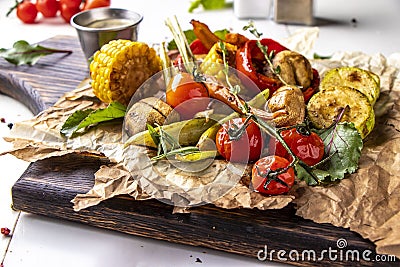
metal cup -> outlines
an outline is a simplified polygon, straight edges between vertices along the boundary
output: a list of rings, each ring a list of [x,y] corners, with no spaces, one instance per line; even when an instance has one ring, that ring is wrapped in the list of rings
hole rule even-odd
[[[144,16],[130,10],[105,7],[107,8],[97,8],[77,13],[71,19],[71,24],[77,31],[81,46],[85,56],[88,59],[105,44],[114,39],[126,39],[136,41],[138,34],[138,27]]]

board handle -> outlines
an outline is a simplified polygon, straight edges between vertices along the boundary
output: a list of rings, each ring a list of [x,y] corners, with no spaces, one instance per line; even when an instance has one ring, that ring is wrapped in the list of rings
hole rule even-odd
[[[38,91],[34,89],[31,85],[22,79],[18,78],[15,74],[6,72],[4,71],[0,71],[0,93],[7,95],[22,103],[35,115],[42,111],[42,110],[46,109],[46,103],[42,100],[40,95]]]

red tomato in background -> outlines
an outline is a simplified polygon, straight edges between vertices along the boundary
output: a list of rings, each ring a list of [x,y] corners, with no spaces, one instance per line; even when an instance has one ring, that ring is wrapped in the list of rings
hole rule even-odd
[[[176,75],[171,79],[167,88],[166,95],[166,102],[174,108],[180,114],[182,119],[188,119],[192,118],[197,113],[205,110],[208,106],[210,100],[208,96],[208,92],[205,86],[201,83],[195,81],[192,75],[183,72]]]
[[[60,0],[60,4],[62,4],[72,9],[72,8],[76,8],[80,7],[80,6],[82,2],[82,0]]]
[[[36,19],[38,11],[37,10],[36,5],[29,1],[24,1],[17,5],[17,16],[22,22],[30,24],[30,23],[34,23]]]
[[[311,132],[304,127],[299,127],[286,130],[282,131],[281,135],[289,147],[296,156],[305,163],[310,166],[314,165],[321,161],[324,155],[324,145],[323,141],[315,132]],[[292,160],[290,155],[280,142],[274,138],[271,138],[269,145],[269,149],[271,153],[275,150],[275,155],[288,159],[290,161]]]
[[[64,4],[61,4],[60,11],[61,12],[61,16],[64,20],[65,22],[70,23],[70,21],[73,15],[74,15],[81,11],[79,7],[74,7],[70,8],[70,7]]]
[[[251,182],[254,189],[259,192],[263,194],[270,195],[277,195],[282,194],[288,192],[294,183],[295,177],[294,169],[291,166],[285,173],[279,174],[276,178],[283,182],[280,182],[274,179],[268,180],[267,176],[268,172],[277,170],[278,169],[285,168],[290,165],[289,161],[284,158],[277,156],[268,156],[263,158],[262,158],[255,163],[252,169],[252,178]]]
[[[39,12],[45,17],[54,17],[56,16],[59,9],[59,2],[56,0],[37,0],[36,3],[36,7],[38,12]]]
[[[220,155],[229,161],[235,162],[239,162],[244,163],[253,162],[259,159],[262,151],[263,145],[263,140],[261,132],[259,128],[255,123],[251,121],[248,125],[245,132],[239,140],[231,140],[229,133],[228,134],[229,129],[237,129],[241,128],[244,124],[245,118],[235,118],[222,125],[222,126],[217,133],[216,138],[216,143],[217,149]]]
[[[106,7],[110,6],[110,0],[87,0],[84,5],[83,10],[94,9],[92,8]]]

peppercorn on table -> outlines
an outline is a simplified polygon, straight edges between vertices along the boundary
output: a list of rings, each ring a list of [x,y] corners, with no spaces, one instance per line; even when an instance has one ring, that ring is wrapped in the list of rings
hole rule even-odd
[[[10,228],[11,235],[1,235],[0,260],[4,266],[110,266],[220,266],[224,265],[237,266],[283,266],[284,264],[272,263],[265,259],[262,261],[204,248],[180,245],[133,236],[65,221],[11,210],[10,188],[29,165],[8,155],[0,156],[0,164],[2,171],[0,178],[0,228]],[[360,51],[370,54],[381,53],[386,56],[399,52],[400,36],[398,27],[400,20],[397,14],[399,3],[395,0],[388,0],[383,2],[347,1],[331,1],[315,0],[314,7],[315,22],[321,31],[312,51],[320,55],[329,55],[336,51]],[[187,12],[190,1],[156,0],[130,2],[119,0],[113,0],[111,6],[131,9],[144,15],[144,19],[139,28],[139,40],[150,44],[162,42],[171,38],[168,30],[164,24],[164,19],[176,14],[183,28],[190,28],[190,19],[197,19],[206,23],[213,29],[230,28],[239,32],[248,19],[236,19],[232,8],[206,11],[199,9],[191,13]],[[0,48],[9,48],[17,40],[24,39],[31,43],[38,42],[60,35],[68,35],[76,37],[75,29],[63,22],[61,18],[41,19],[35,24],[29,25],[21,23],[13,13],[9,17],[1,16],[0,23],[3,36],[0,41]],[[41,107],[27,107],[5,95],[0,95],[0,135],[6,136],[12,123],[26,119],[43,109],[46,103]],[[279,40],[287,37],[305,26],[277,24],[271,19],[256,19],[257,26],[268,37]],[[1,1],[0,8],[4,14],[13,1]],[[0,140],[0,152],[10,148],[8,143]],[[59,84],[60,88],[64,86],[71,86],[69,75],[65,73],[65,84]],[[28,69],[33,67],[20,67],[22,74],[26,69],[26,77],[30,77]],[[7,67],[2,73],[11,73],[12,67]],[[85,77],[89,71],[83,68],[81,76]],[[46,81],[38,81],[34,86],[46,84]],[[39,73],[46,70],[38,68],[34,72]],[[300,262],[291,262],[301,266]],[[49,79],[48,83],[55,82]],[[7,82],[0,85],[6,86]]]

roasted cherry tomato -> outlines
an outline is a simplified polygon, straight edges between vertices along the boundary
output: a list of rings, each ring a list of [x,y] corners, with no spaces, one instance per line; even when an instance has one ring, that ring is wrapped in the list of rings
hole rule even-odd
[[[316,164],[321,161],[324,155],[324,144],[322,140],[319,135],[314,132],[309,131],[306,127],[300,126],[292,129],[282,131],[281,134],[282,137],[294,154],[301,160],[308,165],[312,166]],[[274,151],[275,155],[283,157],[291,161],[291,157],[287,151],[279,141],[272,137],[269,144],[269,149],[271,152]]]
[[[82,2],[82,0],[60,0],[60,3],[66,6],[71,9],[80,7],[80,6]]]
[[[93,9],[94,8],[105,7],[109,7],[110,5],[110,0],[87,0],[85,3],[83,10]]]
[[[239,48],[236,54],[236,69],[238,70],[243,74],[250,78],[251,81],[255,83],[258,87],[260,92],[266,89],[270,89],[270,96],[277,89],[282,85],[280,81],[276,79],[269,77],[265,74],[265,67],[269,68],[264,55],[257,45],[257,40],[248,40],[243,47]],[[270,54],[273,50],[275,54],[288,49],[282,45],[275,41],[271,39],[260,39],[261,44],[267,47],[267,53]],[[248,85],[246,79],[243,79],[243,83],[249,88],[255,88],[254,86]]]
[[[70,7],[64,4],[61,4],[60,10],[61,14],[61,16],[64,20],[65,22],[69,23],[72,17],[73,16],[79,12],[81,11],[79,7],[74,7],[70,8]]]
[[[22,21],[25,23],[34,23],[36,19],[37,15],[38,12],[35,4],[29,1],[26,1],[26,0],[18,4],[17,9],[17,17]]]
[[[42,17],[54,17],[56,16],[59,9],[59,2],[56,0],[37,0],[36,5],[37,10],[44,16]]]
[[[256,162],[253,166],[252,171],[252,176],[251,183],[254,189],[259,192],[263,194],[272,195],[277,195],[282,194],[288,192],[294,183],[295,177],[294,169],[291,167],[283,173],[276,176],[272,175],[271,177],[269,174],[274,171],[288,167],[290,163],[287,159],[277,156],[268,156],[262,158]]]
[[[227,160],[233,162],[240,162],[242,163],[253,162],[259,159],[262,151],[263,145],[263,141],[261,132],[258,126],[252,121],[247,125],[246,130],[241,136],[238,140],[235,140],[232,132],[243,127],[245,120],[244,118],[235,118],[222,125],[222,126],[217,133],[216,138],[216,146],[219,154]]]
[[[170,105],[180,114],[181,118],[186,119],[194,118],[192,117],[198,112],[203,111],[208,107],[210,99],[209,98],[208,92],[204,84],[195,81],[192,75],[183,72],[174,76],[169,83],[166,92],[166,102]]]

